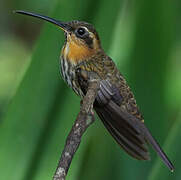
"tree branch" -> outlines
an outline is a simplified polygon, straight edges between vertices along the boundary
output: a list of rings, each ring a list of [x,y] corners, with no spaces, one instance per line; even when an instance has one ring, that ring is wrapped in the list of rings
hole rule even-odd
[[[63,152],[62,151],[61,157],[58,164],[56,171],[54,175],[53,180],[65,180],[66,176],[73,158],[73,157],[77,150],[80,144],[82,135],[83,135],[87,128],[94,122],[93,105],[94,102],[96,97],[99,86],[99,81],[97,80],[93,80],[95,81],[90,81],[88,90],[86,95],[83,99],[82,105],[81,106],[80,111],[68,136],[66,140],[66,141]]]

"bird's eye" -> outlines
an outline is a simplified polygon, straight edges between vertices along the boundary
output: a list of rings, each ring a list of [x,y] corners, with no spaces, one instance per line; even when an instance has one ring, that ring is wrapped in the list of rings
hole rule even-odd
[[[86,32],[87,31],[83,28],[81,27],[77,29],[77,33],[79,36],[83,36]]]

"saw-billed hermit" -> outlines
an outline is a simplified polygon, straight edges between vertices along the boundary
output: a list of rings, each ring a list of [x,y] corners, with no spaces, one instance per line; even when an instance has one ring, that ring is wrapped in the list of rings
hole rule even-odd
[[[65,42],[61,52],[60,61],[60,69],[63,78],[70,88],[72,88],[74,92],[82,98],[86,95],[90,80],[95,79],[100,80],[100,85],[94,104],[94,109],[109,132],[122,149],[128,153],[131,156],[139,160],[149,160],[150,158],[147,147],[147,143],[151,144],[153,148],[162,159],[168,168],[173,172],[174,168],[171,162],[146,127],[144,123],[144,119],[139,110],[132,92],[127,84],[125,79],[119,71],[112,59],[107,55],[101,46],[101,42],[95,28],[90,24],[86,22],[76,20],[68,22],[59,21],[49,17],[29,12],[21,11],[15,11],[18,13],[42,19],[54,24],[64,31],[65,37]]]

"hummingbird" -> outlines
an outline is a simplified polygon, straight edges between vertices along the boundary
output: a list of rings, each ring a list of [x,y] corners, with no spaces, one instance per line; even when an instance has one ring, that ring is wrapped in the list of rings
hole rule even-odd
[[[161,158],[167,167],[173,172],[174,166],[155,139],[153,137],[147,127],[145,126],[144,119],[137,105],[133,94],[125,79],[116,66],[112,59],[106,54],[101,45],[101,41],[97,32],[93,25],[83,21],[74,20],[69,22],[64,22],[42,15],[20,10],[15,11],[15,13],[36,17],[57,25],[61,29],[62,29],[65,35],[65,40],[60,57],[60,68],[61,74],[64,80],[82,100],[86,94],[90,80],[96,78],[100,81],[100,85],[93,107],[99,117],[108,131],[122,149],[135,159],[142,160],[150,160],[149,150],[148,152],[147,144],[151,144],[153,148]]]

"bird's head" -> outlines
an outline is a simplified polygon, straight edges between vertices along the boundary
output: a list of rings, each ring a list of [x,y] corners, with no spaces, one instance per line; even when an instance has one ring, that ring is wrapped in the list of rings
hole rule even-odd
[[[87,59],[98,52],[98,51],[102,50],[98,34],[95,29],[92,25],[86,22],[80,21],[73,21],[67,22],[59,21],[49,17],[38,14],[33,13],[19,10],[14,12],[18,13],[31,16],[45,20],[56,25],[62,29],[65,33],[66,39],[65,44],[62,51],[62,55],[66,57],[68,59],[73,62],[78,62],[76,61]]]

